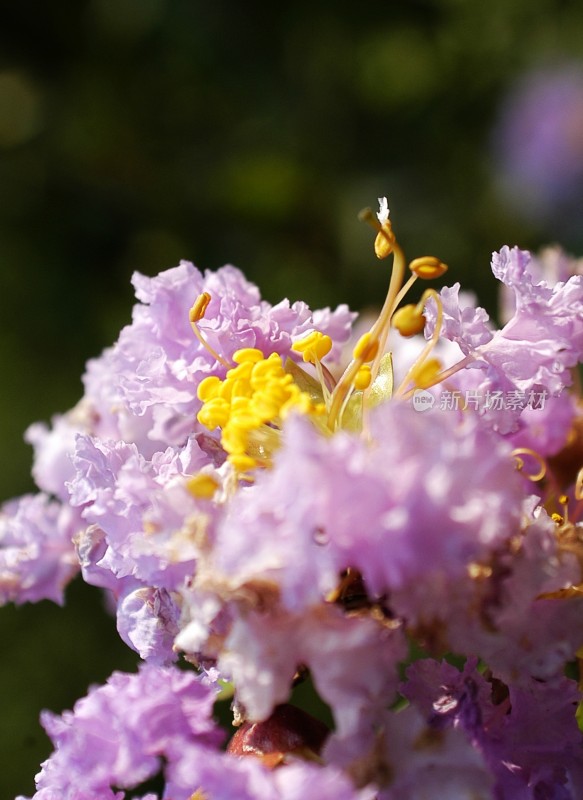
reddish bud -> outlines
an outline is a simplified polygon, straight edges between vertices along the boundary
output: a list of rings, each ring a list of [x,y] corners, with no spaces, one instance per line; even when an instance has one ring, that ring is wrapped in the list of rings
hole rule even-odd
[[[278,705],[267,720],[260,722],[245,722],[237,730],[228,745],[227,752],[237,756],[254,756],[260,758],[267,767],[274,767],[283,762],[287,754],[295,755],[310,760],[319,755],[329,731],[324,723],[298,708],[288,704]]]

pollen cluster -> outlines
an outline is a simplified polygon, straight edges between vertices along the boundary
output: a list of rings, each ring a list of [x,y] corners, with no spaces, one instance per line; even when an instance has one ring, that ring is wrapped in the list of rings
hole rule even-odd
[[[311,416],[319,416],[325,413],[325,404],[316,402],[294,382],[292,375],[286,371],[280,355],[273,352],[268,358],[257,348],[246,348],[234,352],[233,359],[236,366],[229,369],[224,380],[216,376],[208,376],[198,386],[198,397],[204,403],[198,414],[198,421],[210,430],[221,428],[221,443],[227,454],[229,462],[240,472],[270,464],[272,451],[278,446],[280,424],[292,410]]]

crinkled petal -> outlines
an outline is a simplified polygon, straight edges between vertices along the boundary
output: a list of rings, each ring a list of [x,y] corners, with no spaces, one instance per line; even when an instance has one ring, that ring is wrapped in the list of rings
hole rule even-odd
[[[72,540],[82,522],[77,512],[44,494],[24,496],[6,503],[0,511],[0,603],[13,602],[17,603],[34,602],[48,598],[61,605],[65,587],[78,571],[79,566]]]

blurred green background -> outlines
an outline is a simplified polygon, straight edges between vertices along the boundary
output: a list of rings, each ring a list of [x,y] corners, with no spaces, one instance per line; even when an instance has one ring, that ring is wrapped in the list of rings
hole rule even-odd
[[[511,93],[529,71],[583,62],[583,4],[575,0],[407,0],[256,2],[181,0],[10,0],[2,5],[0,37],[0,497],[5,498],[31,490],[31,451],[21,438],[26,425],[72,407],[80,395],[83,363],[113,341],[130,314],[133,297],[129,281],[134,269],[151,275],[185,257],[204,269],[234,262],[275,302],[285,296],[319,306],[347,302],[356,309],[382,301],[388,275],[372,254],[372,231],[356,221],[358,210],[387,194],[396,231],[409,257],[433,253],[451,265],[447,281],[462,280],[492,313],[495,309],[494,283],[489,270],[490,253],[505,243],[531,248],[559,240],[571,251],[583,254],[583,236],[580,228],[581,186],[577,181],[537,211],[505,190],[499,128],[517,106]],[[0,610],[3,651],[0,672],[3,707],[0,719],[0,798],[33,792],[33,776],[50,747],[36,720],[41,707],[60,711],[116,668],[132,669],[136,658],[120,643],[96,591],[74,583],[64,610],[48,603]],[[583,158],[583,100],[562,149],[559,132],[540,158],[549,158],[549,175],[559,174],[552,158],[571,156],[566,173],[577,178]],[[535,103],[534,126],[559,120]],[[545,178],[538,177],[534,190],[545,194]]]

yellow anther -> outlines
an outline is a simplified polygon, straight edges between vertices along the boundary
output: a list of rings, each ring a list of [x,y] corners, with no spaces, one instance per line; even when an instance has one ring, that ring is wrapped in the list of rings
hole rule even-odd
[[[297,341],[292,344],[292,350],[302,354],[304,362],[314,363],[318,360],[322,360],[330,351],[332,347],[332,341],[330,337],[318,331],[313,331],[302,339]]]
[[[244,455],[247,448],[249,436],[249,428],[244,424],[240,424],[244,420],[230,420],[222,431],[221,442],[224,448],[229,455]]]
[[[417,277],[428,280],[437,278],[444,274],[448,269],[447,265],[434,256],[425,256],[414,259],[409,265],[409,268]]]
[[[225,400],[230,403],[235,385],[235,381],[230,381],[226,380],[222,382],[222,383],[217,393],[217,397],[219,397]]]
[[[425,316],[419,311],[417,306],[413,304],[408,304],[398,309],[394,314],[392,318],[392,324],[403,336],[408,337],[421,333],[425,325]]]
[[[237,472],[242,473],[249,471],[257,466],[257,461],[253,457],[243,454],[229,454],[228,460],[236,470]]]
[[[198,499],[211,499],[214,495],[220,484],[213,476],[205,473],[198,473],[187,480],[186,487],[191,494]]]
[[[431,386],[436,376],[438,375],[442,368],[441,362],[436,358],[429,358],[417,365],[415,367],[412,371],[411,376],[412,379],[419,388],[425,388]]]
[[[259,427],[263,422],[259,415],[254,412],[250,405],[234,410],[230,417],[228,424],[225,426],[225,430],[229,429],[233,430],[237,429],[243,432],[247,432]]]
[[[211,431],[218,427],[223,427],[228,421],[230,413],[230,407],[228,402],[222,398],[218,397],[214,397],[204,403],[197,415],[197,420]]]
[[[278,353],[273,353],[267,358],[255,364],[254,363],[251,381],[256,384],[264,380],[269,379],[275,376],[278,376],[284,372],[281,358]]]
[[[211,295],[206,292],[202,292],[197,298],[193,304],[189,312],[189,319],[191,323],[195,323],[199,321],[203,318],[211,300]]]
[[[232,366],[228,361],[213,348],[205,338],[199,328],[198,323],[204,317],[209,304],[211,300],[211,295],[206,292],[202,292],[197,298],[189,311],[189,319],[193,332],[201,344],[214,359],[224,366],[228,368]]]
[[[244,380],[249,381],[253,370],[253,364],[249,362],[243,362],[227,371],[226,376],[226,381]]]
[[[554,512],[551,516],[552,519],[556,524],[561,525],[564,523],[564,518],[561,514]]]
[[[247,363],[255,364],[256,363],[264,360],[264,356],[261,350],[254,348],[243,348],[236,351],[235,352],[232,357],[233,361],[238,364]]]
[[[199,396],[204,402],[197,419],[209,429],[221,428],[221,442],[231,464],[238,470],[246,470],[269,462],[271,453],[278,445],[280,423],[292,409],[311,416],[316,416],[325,412],[325,404],[315,402],[309,393],[301,389],[294,381],[293,375],[285,370],[280,355],[274,352],[266,359],[253,347],[236,352],[234,359],[238,364],[229,369],[223,381],[213,375],[200,383]]]
[[[390,222],[386,221],[381,227],[377,234],[374,244],[375,255],[380,259],[383,259],[387,257],[393,252],[394,244],[396,240]]]
[[[468,565],[467,570],[469,577],[474,580],[487,579],[491,577],[493,571],[491,567],[486,565],[479,564],[474,562]]]
[[[250,407],[253,414],[257,415],[258,418],[268,420],[273,420],[279,417],[281,405],[273,396],[266,393],[255,393],[251,399],[251,403]]]
[[[563,495],[565,494],[559,496],[558,501],[563,506],[568,504],[568,499],[567,495]]]
[[[270,382],[259,390],[253,393],[251,403],[253,408],[264,408],[265,410],[261,415],[267,421],[277,417],[278,409],[292,397],[295,397],[298,391],[293,384]],[[266,410],[270,408],[274,408],[271,413]]]
[[[356,390],[363,391],[368,388],[371,382],[372,378],[371,368],[369,364],[363,364],[360,368],[354,380],[354,386]]]
[[[241,395],[237,396],[233,394],[231,399],[230,410],[231,420],[235,414],[244,414],[249,411],[250,403],[250,398]]]
[[[376,216],[370,208],[366,208],[361,211],[358,216],[360,221],[365,222],[372,226],[377,232],[374,247],[375,253],[379,259],[385,258],[393,252],[394,246],[396,240],[389,218],[388,205],[385,198],[381,199],[381,210]]]
[[[378,339],[371,337],[370,331],[362,335],[359,339],[353,351],[353,358],[362,360],[364,362],[372,361],[378,353],[379,345]]]
[[[208,376],[201,381],[197,390],[197,395],[199,399],[205,402],[216,396],[222,384],[221,380],[216,376]]]
[[[231,396],[233,398],[248,398],[252,397],[253,393],[253,389],[251,385],[249,380],[245,379],[237,379],[232,381]]]

